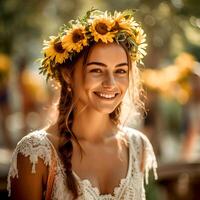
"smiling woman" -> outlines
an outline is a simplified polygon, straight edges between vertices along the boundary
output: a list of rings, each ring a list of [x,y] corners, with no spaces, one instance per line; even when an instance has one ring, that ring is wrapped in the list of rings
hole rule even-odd
[[[121,45],[115,43],[107,44],[101,43],[99,42],[90,49],[85,65],[85,69],[83,69],[81,60],[77,63],[77,67],[75,67],[74,77],[77,81],[73,83],[73,89],[75,96],[75,102],[77,99],[77,104],[82,102],[82,106],[77,105],[80,109],[86,107],[86,110],[90,111],[91,110],[107,114],[108,113],[112,113],[122,100],[128,87],[129,80],[128,73],[129,70],[126,52],[124,50]]]
[[[140,91],[136,82],[137,76],[137,66],[131,63],[140,62],[144,54],[145,43],[145,35],[142,29],[134,20],[132,12],[128,11],[111,13],[94,10],[87,12],[86,16],[81,19],[74,21],[64,26],[63,31],[56,37],[51,37],[50,41],[45,41],[44,56],[40,70],[49,78],[53,78],[60,83],[60,97],[58,105],[59,116],[56,123],[44,129],[32,132],[23,138],[18,144],[14,152],[8,178],[8,189],[12,199],[31,200],[49,199],[58,200],[85,199],[118,200],[122,199],[131,200],[145,200],[144,177],[148,183],[148,172],[152,167],[156,178],[156,169],[157,165],[151,144],[143,134],[136,130],[123,126],[120,121],[121,107],[124,97],[128,90],[133,90],[133,104],[138,106],[141,102],[138,95]]]

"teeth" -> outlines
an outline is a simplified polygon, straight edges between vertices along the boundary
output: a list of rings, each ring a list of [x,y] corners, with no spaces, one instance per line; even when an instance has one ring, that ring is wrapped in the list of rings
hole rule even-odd
[[[106,94],[102,93],[98,93],[99,96],[110,99],[110,98],[114,98],[115,96],[115,94],[111,94],[113,95],[109,94],[110,95]]]

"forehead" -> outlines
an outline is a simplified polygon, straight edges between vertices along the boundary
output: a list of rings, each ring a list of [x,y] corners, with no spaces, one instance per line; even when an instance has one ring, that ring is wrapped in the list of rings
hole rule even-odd
[[[126,53],[123,47],[120,45],[116,43],[107,43],[109,44],[101,43],[96,43],[91,49],[88,55],[87,62],[87,63],[92,61],[101,62],[108,65],[111,64],[117,64],[126,62],[126,63],[128,62]]]

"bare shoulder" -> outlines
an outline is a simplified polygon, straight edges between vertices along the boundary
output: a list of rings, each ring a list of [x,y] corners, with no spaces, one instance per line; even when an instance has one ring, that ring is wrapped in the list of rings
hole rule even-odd
[[[47,177],[48,171],[47,167],[44,163],[44,162],[40,157],[38,160],[36,167],[36,172],[34,173],[30,172],[32,171],[32,163],[31,163],[29,158],[19,153],[17,158],[17,162],[18,174],[16,177],[10,177],[10,183],[11,183],[10,187],[11,191],[10,190],[11,199],[30,200],[38,200],[42,198],[43,192],[44,189],[47,181]]]
[[[48,166],[50,165],[51,161],[52,147],[46,136],[46,132],[42,130],[38,131],[35,131],[22,138],[18,143],[13,153],[9,171],[8,176],[8,183],[7,188],[9,192],[9,197],[11,194],[11,199],[27,199],[31,200],[33,199],[38,200],[36,199],[41,199],[42,192],[46,182],[47,178],[48,170]]]

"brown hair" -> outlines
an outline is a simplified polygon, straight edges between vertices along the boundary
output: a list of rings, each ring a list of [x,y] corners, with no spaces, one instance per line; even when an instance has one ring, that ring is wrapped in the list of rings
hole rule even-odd
[[[80,148],[81,148],[76,137],[73,133],[72,129],[73,117],[73,103],[72,99],[73,95],[73,91],[71,89],[70,82],[65,81],[62,74],[64,71],[69,78],[73,76],[74,70],[74,66],[77,61],[83,56],[83,67],[87,60],[89,52],[91,48],[94,44],[87,47],[72,60],[59,66],[60,72],[58,75],[60,84],[61,85],[60,96],[58,107],[59,114],[57,123],[60,136],[64,139],[62,143],[60,143],[59,148],[59,152],[65,168],[67,188],[72,192],[75,200],[78,196],[78,186],[72,170],[71,157],[72,159],[73,150],[72,139],[74,139],[78,144]],[[110,118],[116,125],[120,123],[119,119],[121,111],[121,102],[113,112],[109,114]],[[124,49],[126,53],[130,70],[128,71],[132,72],[132,65],[130,55],[128,50],[125,44],[121,43],[121,45]],[[137,99],[134,97],[134,104],[136,104],[136,100],[139,104],[140,100],[138,95]],[[131,79],[134,77],[131,77],[133,73],[128,73],[130,74],[129,79]],[[135,96],[135,90],[134,93]],[[135,83],[134,84],[136,87]]]

